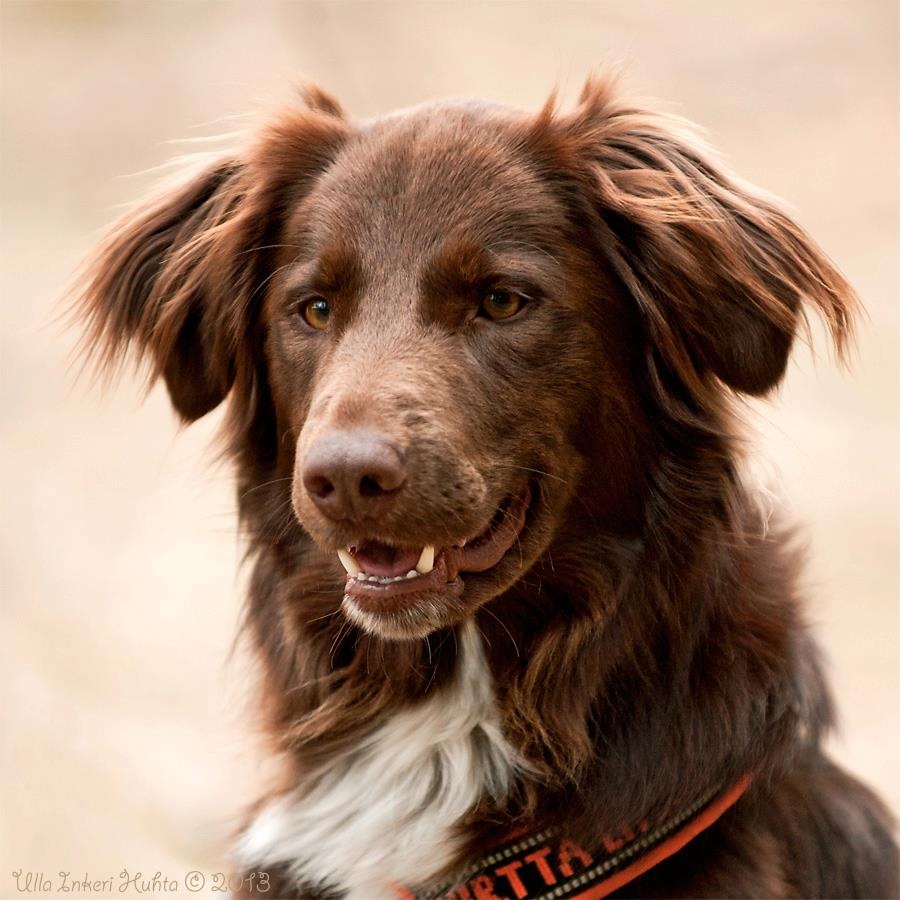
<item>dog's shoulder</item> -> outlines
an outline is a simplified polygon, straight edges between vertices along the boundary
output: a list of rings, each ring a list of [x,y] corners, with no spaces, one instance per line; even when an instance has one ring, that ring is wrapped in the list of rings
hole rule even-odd
[[[754,784],[744,797],[713,826],[679,852],[613,896],[718,898],[723,897],[847,897],[894,898],[900,896],[898,851],[894,839],[895,822],[885,805],[864,785],[816,751],[781,778]]]

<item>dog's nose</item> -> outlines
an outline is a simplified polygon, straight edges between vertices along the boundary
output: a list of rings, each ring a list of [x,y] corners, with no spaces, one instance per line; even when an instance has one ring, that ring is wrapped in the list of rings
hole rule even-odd
[[[395,500],[406,479],[406,467],[402,449],[385,436],[374,431],[357,429],[332,431],[317,438],[307,452],[302,467],[303,484],[314,503],[324,515],[333,520],[358,520],[382,514]]]

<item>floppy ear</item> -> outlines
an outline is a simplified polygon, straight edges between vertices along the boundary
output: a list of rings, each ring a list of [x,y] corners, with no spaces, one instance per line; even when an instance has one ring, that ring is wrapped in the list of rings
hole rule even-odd
[[[82,311],[88,321],[88,350],[106,364],[114,363],[132,343],[141,357],[149,357],[152,378],[164,377],[175,408],[185,421],[193,421],[211,410],[226,396],[234,379],[235,353],[225,334],[225,304],[233,300],[226,273],[216,266],[210,255],[215,243],[211,236],[228,223],[241,199],[242,163],[231,159],[217,161],[179,187],[165,192],[124,217],[112,227],[108,239],[97,249],[86,270],[81,297]]]
[[[163,376],[176,411],[189,423],[208,413],[226,397],[242,367],[241,353],[246,353],[256,307],[272,268],[272,251],[290,207],[329,162],[345,132],[337,103],[313,88],[306,93],[308,109],[292,109],[273,119],[239,154],[217,159],[173,189],[166,190],[117,222],[87,265],[76,289],[78,310],[87,323],[86,350],[108,368],[120,360],[130,346],[149,363],[151,380]]]
[[[708,372],[735,390],[762,396],[782,379],[804,300],[818,311],[830,327],[839,354],[847,341],[855,298],[851,288],[814,242],[764,195],[722,170],[681,120],[629,107],[613,98],[611,81],[587,82],[577,112],[563,121],[552,122],[552,110],[544,109],[542,128],[563,126],[566,153],[579,166],[595,211],[600,240],[621,281],[637,302],[654,348],[687,385],[701,391]]]

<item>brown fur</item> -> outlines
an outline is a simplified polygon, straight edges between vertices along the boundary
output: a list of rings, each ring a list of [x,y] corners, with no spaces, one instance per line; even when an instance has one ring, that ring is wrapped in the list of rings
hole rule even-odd
[[[725,173],[682,123],[621,103],[608,80],[589,82],[574,113],[560,114],[551,100],[536,117],[478,104],[429,106],[359,126],[346,121],[337,103],[318,90],[265,125],[247,146],[124,218],[90,263],[79,291],[91,349],[110,365],[131,345],[166,382],[178,413],[189,422],[228,399],[227,447],[237,464],[240,511],[254,565],[245,620],[262,667],[269,734],[288,761],[287,783],[371,731],[394,711],[443,687],[455,665],[454,627],[473,615],[485,639],[506,735],[528,765],[504,805],[484,802],[465,823],[472,855],[517,826],[559,824],[582,843],[687,806],[709,788],[755,773],[750,793],[709,832],[622,892],[629,896],[896,896],[897,865],[889,815],[871,793],[823,759],[819,742],[830,721],[829,702],[796,591],[798,558],[783,527],[767,525],[739,479],[733,391],[763,396],[781,381],[803,304],[822,315],[843,350],[854,305],[852,290],[819,249],[769,199]],[[344,579],[333,550],[361,537],[442,546],[481,529],[503,499],[528,483],[534,499],[518,545],[490,571],[464,577],[460,594],[436,593],[429,608],[367,632],[340,614]],[[349,424],[377,427],[406,448],[412,485],[379,521],[350,525],[322,517],[299,483],[304,454],[325,430]],[[497,284],[532,298],[521,316],[502,324],[470,319],[487,285]],[[327,334],[306,334],[297,325],[295,303],[310,292],[332,299],[335,319]]]

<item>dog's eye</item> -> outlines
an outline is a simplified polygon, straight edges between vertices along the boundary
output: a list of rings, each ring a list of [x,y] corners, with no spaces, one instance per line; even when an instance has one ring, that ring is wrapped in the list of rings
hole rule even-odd
[[[331,312],[329,302],[324,298],[320,296],[314,296],[300,302],[298,306],[298,312],[305,322],[311,327],[317,330],[323,330],[328,327]]]
[[[492,290],[485,294],[479,310],[479,314],[493,321],[497,321],[510,318],[518,313],[524,304],[524,298],[520,295],[508,291]]]

